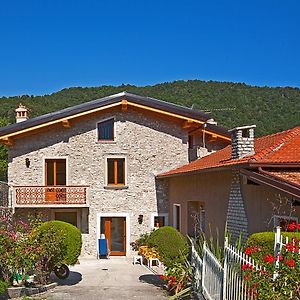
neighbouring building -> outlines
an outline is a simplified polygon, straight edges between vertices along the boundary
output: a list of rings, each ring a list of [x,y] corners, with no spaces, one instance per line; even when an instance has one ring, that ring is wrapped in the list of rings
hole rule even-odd
[[[289,222],[300,222],[300,127],[258,138],[254,138],[254,132],[255,126],[245,126],[231,130],[232,138],[232,144],[212,154],[170,171],[158,175],[157,178],[167,180],[169,190],[168,194],[170,207],[170,223],[182,232],[193,236],[203,232],[215,235],[218,228],[220,238],[223,239],[225,225],[235,241],[242,232],[244,240],[249,234],[261,231],[272,230],[279,225],[286,229]]]
[[[75,225],[81,230],[83,238],[83,254],[97,255],[97,240],[103,232],[106,236],[112,255],[130,255],[130,242],[157,226],[167,225],[169,221],[168,180],[155,177],[159,174],[187,163],[192,160],[212,153],[230,144],[231,138],[227,130],[219,126],[207,114],[159,100],[123,92],[59,111],[30,119],[26,107],[22,106],[17,110],[17,123],[0,129],[0,142],[8,146],[8,182],[11,192],[12,209],[17,216],[26,218],[30,214],[43,214],[43,218],[47,220],[57,219],[69,222]]]

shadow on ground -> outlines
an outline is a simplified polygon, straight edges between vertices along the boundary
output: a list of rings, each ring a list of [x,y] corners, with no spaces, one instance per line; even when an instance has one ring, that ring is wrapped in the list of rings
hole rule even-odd
[[[75,285],[81,281],[82,279],[82,274],[78,272],[70,271],[70,274],[68,278],[66,279],[61,279],[57,278],[54,274],[51,274],[51,278],[55,283],[56,281],[59,286],[70,286]]]
[[[165,281],[161,280],[159,275],[152,275],[147,274],[149,275],[141,275],[139,278],[139,280],[146,283],[151,284],[157,287],[164,288]]]

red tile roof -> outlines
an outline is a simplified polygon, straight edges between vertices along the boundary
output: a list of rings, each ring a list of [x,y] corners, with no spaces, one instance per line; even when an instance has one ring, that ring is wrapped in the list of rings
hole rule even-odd
[[[157,176],[159,177],[166,177],[171,176],[191,173],[209,169],[219,168],[242,164],[250,164],[248,163],[259,164],[274,163],[299,164],[300,168],[300,126],[299,126],[292,129],[258,138],[255,139],[255,154],[250,156],[244,157],[240,159],[231,159],[231,145],[228,146],[212,154],[175,169],[169,171]]]
[[[263,172],[266,173],[271,176],[282,181],[290,183],[299,187],[300,189],[300,170],[282,170],[278,171],[271,171],[265,172],[267,171]]]

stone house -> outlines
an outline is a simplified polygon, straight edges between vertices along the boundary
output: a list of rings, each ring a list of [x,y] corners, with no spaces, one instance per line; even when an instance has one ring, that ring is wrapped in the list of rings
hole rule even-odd
[[[221,240],[223,239],[225,225],[235,241],[242,231],[244,240],[249,234],[261,231],[272,230],[279,225],[286,229],[289,222],[300,222],[300,127],[299,127],[254,139],[254,126],[237,127],[231,131],[232,137],[232,144],[210,155],[175,169],[158,175],[157,178],[167,180],[169,189],[168,193],[170,206],[170,223],[185,234],[198,235],[201,231],[209,235],[216,235],[215,229],[218,228]]]
[[[147,232],[157,226],[167,225],[169,221],[169,212],[167,179],[156,179],[156,175],[184,164],[198,157],[207,155],[228,145],[231,139],[229,132],[215,123],[209,115],[159,100],[123,92],[38,117],[29,119],[26,107],[20,106],[17,110],[17,123],[0,129],[0,142],[8,145],[8,183],[11,189],[12,205],[15,215],[26,218],[30,214],[43,214],[43,218],[63,220],[74,224],[81,230],[83,238],[83,254],[97,255],[97,241],[101,234],[105,234],[111,251],[111,255],[130,255],[130,243],[138,238],[142,233]]]

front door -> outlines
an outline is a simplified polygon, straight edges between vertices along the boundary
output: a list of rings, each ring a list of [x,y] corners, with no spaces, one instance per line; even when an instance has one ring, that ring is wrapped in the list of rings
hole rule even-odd
[[[126,218],[124,217],[102,217],[101,220],[101,233],[104,233],[106,238],[108,242],[108,247],[110,251],[110,255],[113,256],[122,256],[126,255]]]
[[[60,202],[64,203],[66,200],[66,189],[61,186],[66,186],[66,160],[64,159],[46,159],[45,162],[45,185],[50,187],[46,189],[45,196],[45,200],[49,202]]]

